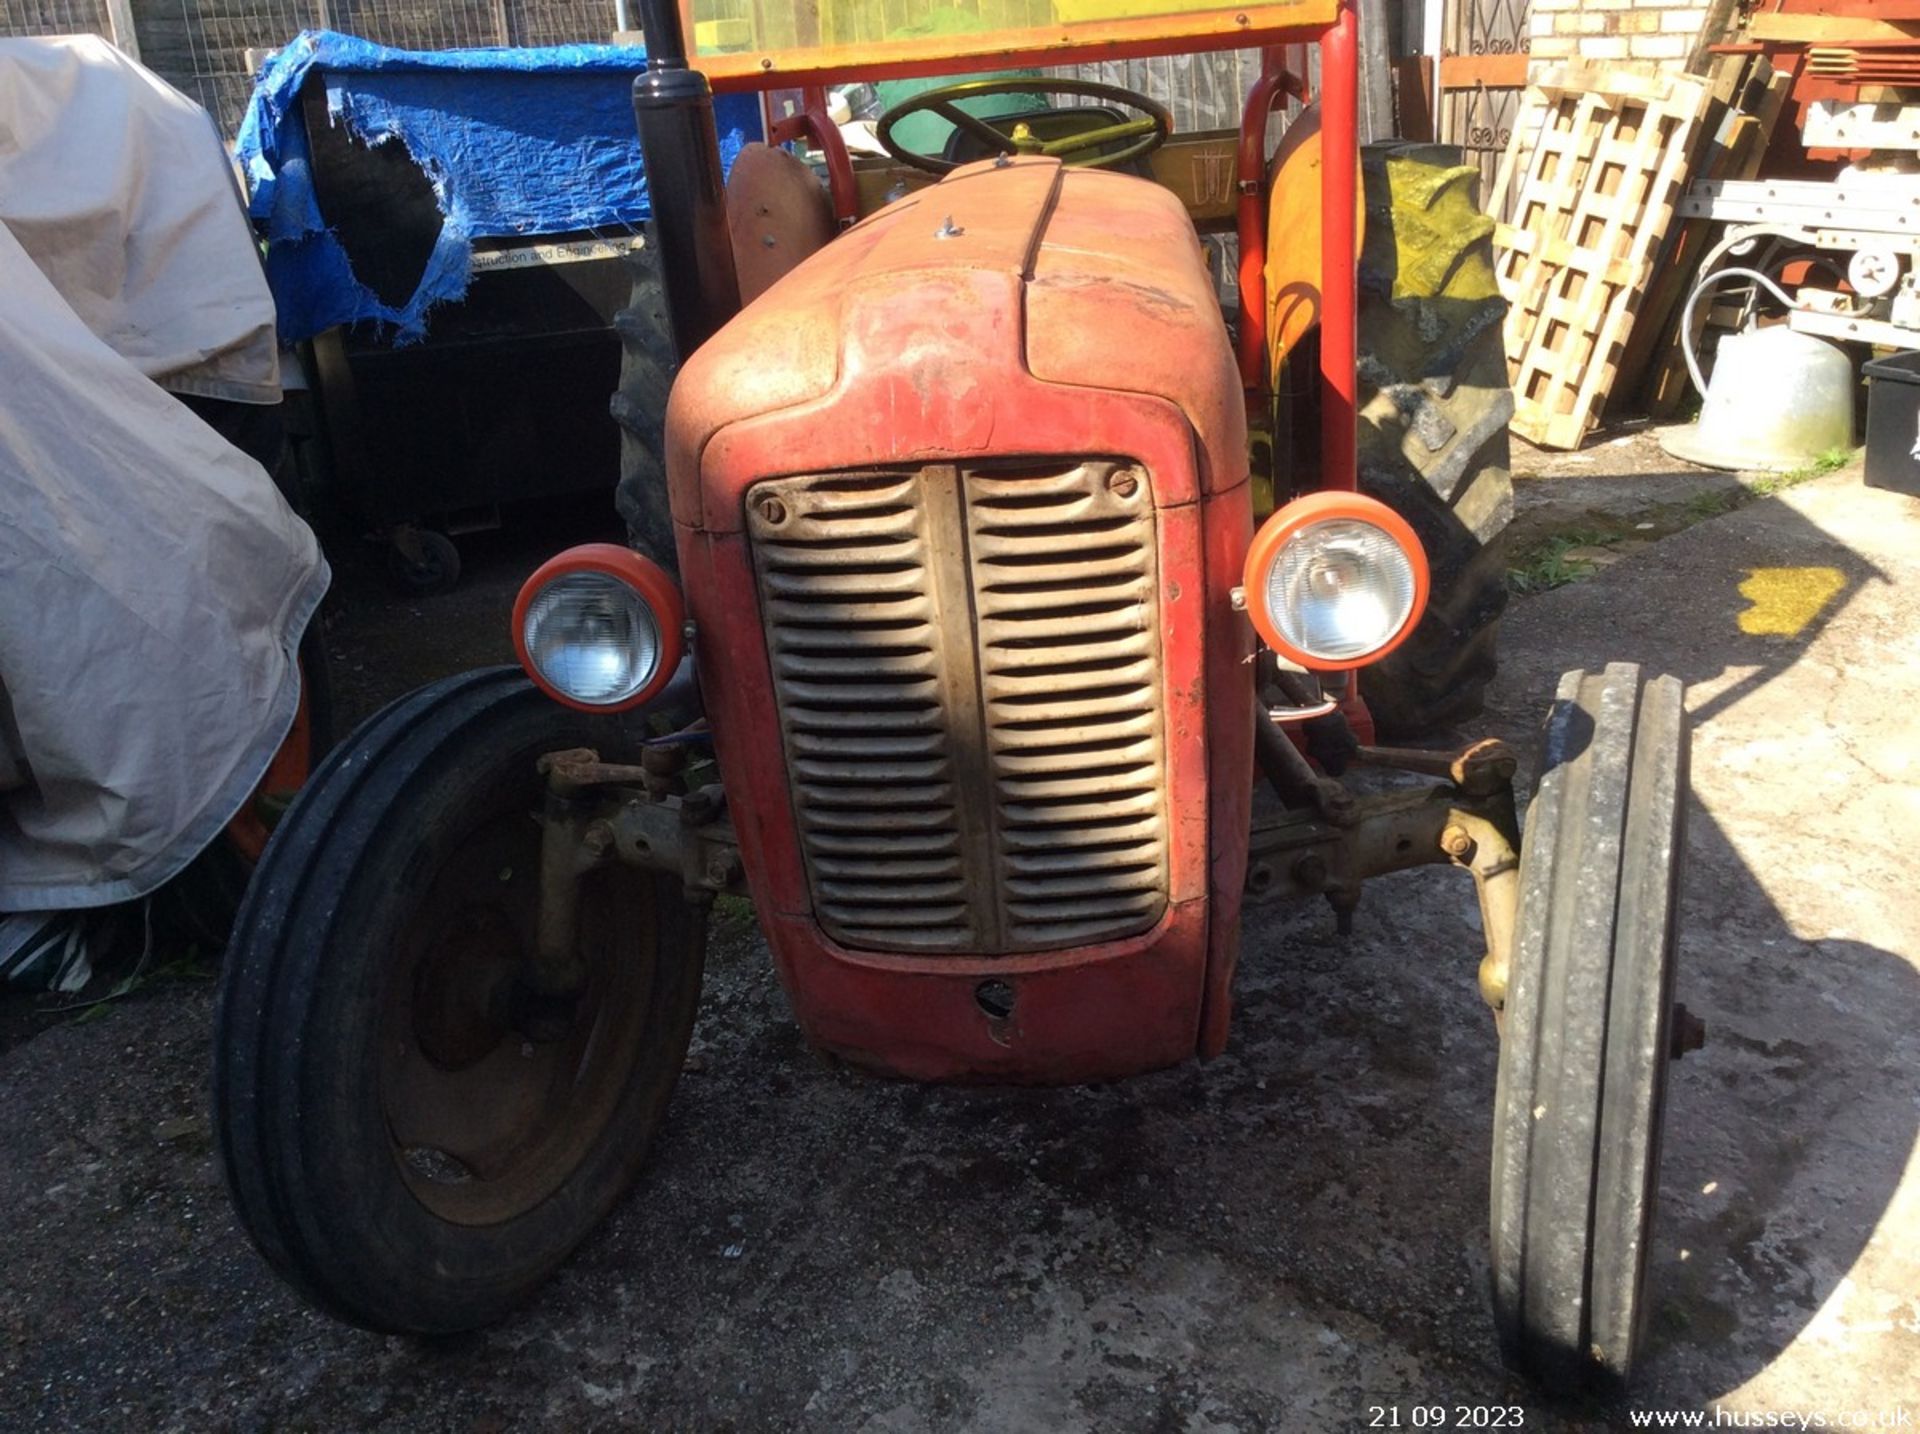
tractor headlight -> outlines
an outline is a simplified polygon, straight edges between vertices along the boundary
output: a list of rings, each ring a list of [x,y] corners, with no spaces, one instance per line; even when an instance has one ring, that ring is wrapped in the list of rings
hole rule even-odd
[[[595,572],[574,572],[551,580],[533,597],[522,626],[529,661],[539,674],[569,697],[594,707],[620,703],[642,689],[658,668],[662,642],[656,617],[638,593],[616,579]]]
[[[514,636],[520,661],[534,682],[558,701],[590,711],[617,711],[636,706],[653,696],[671,677],[681,658],[683,610],[678,591],[666,573],[645,556],[611,544],[591,544],[571,549],[546,562],[523,585],[514,609]]]
[[[1376,660],[1401,642],[1419,621],[1427,598],[1428,572],[1423,551],[1409,524],[1390,508],[1371,497],[1348,492],[1319,492],[1295,501],[1276,511],[1256,534],[1245,563],[1244,586],[1248,611],[1259,634],[1278,654],[1309,670],[1345,670]]]

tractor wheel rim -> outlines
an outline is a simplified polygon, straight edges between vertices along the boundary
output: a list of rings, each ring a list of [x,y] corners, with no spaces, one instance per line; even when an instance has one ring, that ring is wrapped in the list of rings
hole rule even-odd
[[[589,973],[562,1033],[536,1040],[515,1025],[537,920],[540,829],[523,806],[500,812],[452,848],[458,854],[425,877],[425,895],[397,944],[382,1002],[380,1095],[391,1152],[410,1193],[436,1217],[461,1225],[495,1225],[528,1213],[554,1194],[598,1147],[621,1102],[642,1048],[648,1019],[650,962],[633,943],[632,912],[623,910],[611,882],[584,880],[578,932]]]

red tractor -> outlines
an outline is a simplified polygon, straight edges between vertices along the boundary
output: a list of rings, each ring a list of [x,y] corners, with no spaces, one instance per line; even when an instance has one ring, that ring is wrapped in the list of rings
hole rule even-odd
[[[747,21],[652,0],[636,107],[656,215],[650,269],[637,284],[619,412],[631,428],[622,501],[635,541],[563,552],[529,579],[513,616],[523,668],[474,672],[413,693],[369,720],[320,770],[275,833],[244,908],[222,989],[215,1086],[222,1161],[243,1223],[268,1261],[320,1308],[373,1329],[440,1333],[499,1318],[561,1262],[636,1179],[680,1072],[700,993],[706,912],[722,893],[750,896],[806,1040],[830,1057],[908,1080],[1047,1083],[1110,1079],[1218,1054],[1228,1039],[1243,904],[1324,897],[1345,926],[1367,877],[1431,862],[1459,866],[1477,884],[1488,950],[1476,973],[1501,1043],[1493,1128],[1492,1293],[1509,1358],[1552,1385],[1625,1376],[1639,1335],[1666,1062],[1698,1032],[1673,1003],[1674,908],[1687,782],[1681,686],[1625,666],[1569,674],[1553,698],[1523,842],[1508,750],[1491,740],[1448,752],[1377,745],[1374,732],[1460,716],[1484,682],[1499,567],[1482,540],[1506,501],[1498,316],[1467,172],[1404,149],[1362,159],[1356,140],[1356,19],[1340,0],[1215,9],[1189,0],[1059,0],[887,33],[851,3]],[[1255,46],[1267,60],[1238,131],[1181,136],[1152,97],[1033,73],[901,90],[877,129],[888,160],[851,163],[827,114],[828,84]],[[749,150],[723,187],[707,76],[724,88],[798,92],[774,144],[805,136],[827,159],[828,189],[784,149]],[[1195,228],[1238,232],[1237,354]],[[1284,47],[1318,43],[1322,94],[1269,157],[1269,110],[1307,91]],[[1358,794],[1339,778],[1353,763],[1430,777]],[[1356,360],[1365,304],[1400,326]],[[907,145],[908,118],[945,122],[939,153]],[[1464,213],[1464,242],[1420,246]],[[689,60],[686,32],[725,49]]]

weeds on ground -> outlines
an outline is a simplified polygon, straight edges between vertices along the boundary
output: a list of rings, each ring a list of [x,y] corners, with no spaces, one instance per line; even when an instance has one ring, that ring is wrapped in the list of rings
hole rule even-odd
[[[747,898],[722,893],[715,896],[709,927],[710,934],[717,936],[729,936],[753,930],[755,919],[753,903]]]
[[[53,1008],[57,1011],[74,1013],[69,1024],[85,1024],[105,1017],[117,1002],[140,991],[159,985],[178,983],[204,983],[214,978],[214,964],[193,948],[185,954],[156,964],[139,964],[100,995]]]
[[[1855,450],[1847,448],[1836,448],[1826,451],[1806,467],[1783,473],[1761,475],[1746,486],[1750,495],[1756,497],[1768,496],[1813,478],[1833,472],[1846,465],[1854,455]]]
[[[1698,495],[1684,506],[1683,511],[1696,520],[1714,517],[1738,508],[1758,498],[1769,497],[1816,477],[1833,472],[1847,464],[1853,456],[1853,450],[1838,448],[1829,450],[1804,467],[1784,472],[1758,475],[1734,489]]]
[[[1574,550],[1607,545],[1618,537],[1617,533],[1583,530],[1573,530],[1552,536],[1518,553],[1508,572],[1508,587],[1514,594],[1526,596],[1548,591],[1590,575],[1596,565],[1585,559],[1569,556]]]
[[[69,1024],[83,1024],[105,1017],[121,999],[157,985],[207,982],[217,974],[219,952],[203,952],[197,944],[188,944],[183,950],[174,947],[170,938],[155,930],[152,897],[140,903],[141,924],[137,945],[116,936],[94,954],[95,970],[80,998],[46,1007],[50,1014],[69,1015]]]
[[[1508,587],[1515,595],[1528,596],[1551,590],[1591,575],[1597,564],[1567,554],[1580,548],[1607,547],[1628,534],[1576,529],[1550,537],[1518,553],[1509,568]],[[1785,472],[1759,475],[1734,488],[1700,494],[1680,506],[1679,513],[1686,520],[1681,527],[1728,513],[1760,498],[1769,497],[1845,466],[1853,458],[1855,450],[1837,447],[1822,454],[1809,465]]]

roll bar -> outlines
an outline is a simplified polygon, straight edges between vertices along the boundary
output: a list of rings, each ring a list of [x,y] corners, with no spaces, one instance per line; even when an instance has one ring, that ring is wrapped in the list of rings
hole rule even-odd
[[[1317,35],[1283,30],[1244,39],[1262,45],[1263,71],[1243,111],[1239,169],[1239,361],[1250,415],[1260,416],[1271,399],[1266,342],[1264,145],[1267,116],[1282,94],[1305,98],[1304,84],[1284,70],[1282,43],[1314,39],[1321,48],[1322,202],[1320,350],[1322,433],[1321,487],[1351,489],[1356,486],[1355,421],[1357,344],[1358,38],[1357,0],[1339,0],[1333,24]],[[637,0],[649,67],[634,82],[633,100],[653,211],[653,240],[675,346],[682,361],[738,311],[740,301],[725,214],[723,179],[709,81],[691,66],[683,13],[677,0]],[[1161,53],[1169,47],[1165,39],[1111,46],[1115,55]],[[766,85],[792,84],[791,77],[774,74]]]

